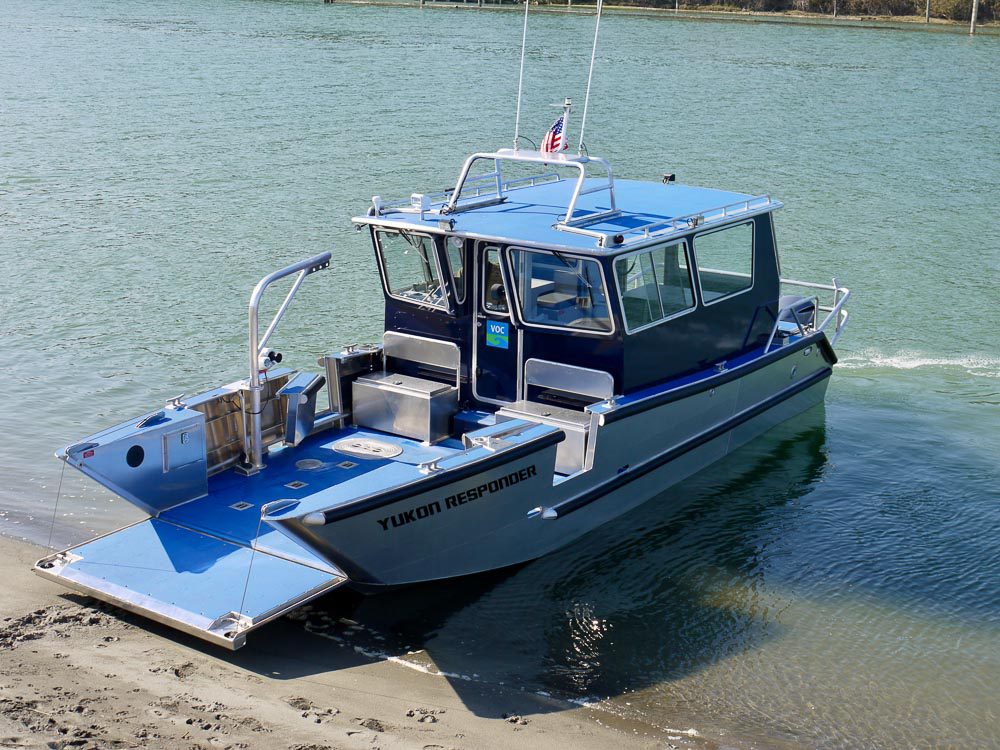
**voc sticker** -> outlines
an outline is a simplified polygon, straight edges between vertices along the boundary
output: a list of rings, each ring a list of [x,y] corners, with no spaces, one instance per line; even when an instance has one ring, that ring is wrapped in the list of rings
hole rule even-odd
[[[509,323],[500,321],[494,321],[488,320],[486,323],[486,345],[492,347],[508,349],[509,345]]]

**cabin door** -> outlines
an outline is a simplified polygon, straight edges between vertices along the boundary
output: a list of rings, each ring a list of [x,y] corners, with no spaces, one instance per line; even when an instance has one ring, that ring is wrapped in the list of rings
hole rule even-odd
[[[475,251],[476,271],[476,293],[473,376],[473,392],[478,400],[494,403],[504,403],[517,400],[518,335],[510,310],[510,288],[498,247],[484,243],[477,243]]]

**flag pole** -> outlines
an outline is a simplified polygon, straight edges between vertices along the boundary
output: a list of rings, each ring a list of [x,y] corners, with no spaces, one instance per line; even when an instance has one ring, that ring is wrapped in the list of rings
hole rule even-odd
[[[591,86],[599,32],[601,17],[603,6],[603,0],[598,0],[597,7],[597,14],[592,52],[588,76],[584,107],[581,122],[581,130],[578,148],[578,153],[582,153],[584,146],[584,133],[588,109]]]
[[[569,131],[568,126],[569,118],[572,102],[571,98],[565,97],[563,105],[563,122],[564,144],[564,148],[561,150],[568,150],[568,145]]]
[[[522,44],[517,99],[514,142],[513,141],[514,150],[517,151],[519,146],[519,129],[525,60],[526,37],[528,25],[528,12],[530,4],[530,0],[524,0],[525,4],[525,8],[522,39]]]

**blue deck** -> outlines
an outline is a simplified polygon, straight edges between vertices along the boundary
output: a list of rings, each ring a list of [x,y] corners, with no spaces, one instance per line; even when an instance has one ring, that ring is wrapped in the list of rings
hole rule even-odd
[[[444,458],[461,450],[460,444],[423,445],[416,441],[357,428],[320,433],[294,448],[273,449],[266,460],[267,469],[249,478],[229,470],[209,479],[208,495],[160,513],[161,519],[209,534],[232,543],[246,547],[256,539],[258,549],[289,559],[326,570],[332,570],[329,565],[266,523],[260,524],[261,505],[283,499],[302,500],[376,471],[395,473],[411,477],[417,464],[437,458]],[[347,437],[369,437],[391,442],[403,448],[403,454],[391,459],[369,459],[355,458],[333,450],[333,444]],[[306,459],[321,462],[318,468],[300,469],[295,464]],[[286,486],[296,480],[305,484],[296,488]],[[240,503],[250,503],[241,510],[231,507]]]
[[[594,238],[553,229],[553,225],[563,218],[576,183],[576,179],[565,179],[560,181],[509,191],[505,203],[463,210],[448,217],[455,220],[454,232],[460,235],[511,242],[524,242],[597,254],[610,252],[596,247]],[[588,229],[611,234],[619,233],[647,224],[703,212],[754,197],[748,194],[691,186],[632,180],[614,180],[617,208],[623,212],[611,220],[588,225]],[[405,223],[415,229],[437,231],[440,217],[437,213],[428,213],[422,221],[417,214],[386,211],[377,222]],[[607,191],[581,196],[577,205],[577,215],[609,210],[610,206]],[[606,181],[602,179],[587,179],[586,188]]]

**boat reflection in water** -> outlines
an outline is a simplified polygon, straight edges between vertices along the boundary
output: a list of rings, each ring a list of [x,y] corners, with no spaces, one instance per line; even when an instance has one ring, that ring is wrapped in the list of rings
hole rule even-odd
[[[421,585],[359,600],[350,608],[339,592],[303,610],[295,617],[307,631],[351,645],[373,656],[399,657],[415,665],[446,674],[459,694],[466,692],[466,677],[571,698],[616,697],[685,677],[734,654],[744,653],[783,634],[778,615],[755,595],[763,585],[769,553],[795,515],[795,503],[821,482],[827,465],[824,406],[817,406],[780,426],[701,473],[669,489],[642,506],[550,556],[515,569],[447,582]]]

